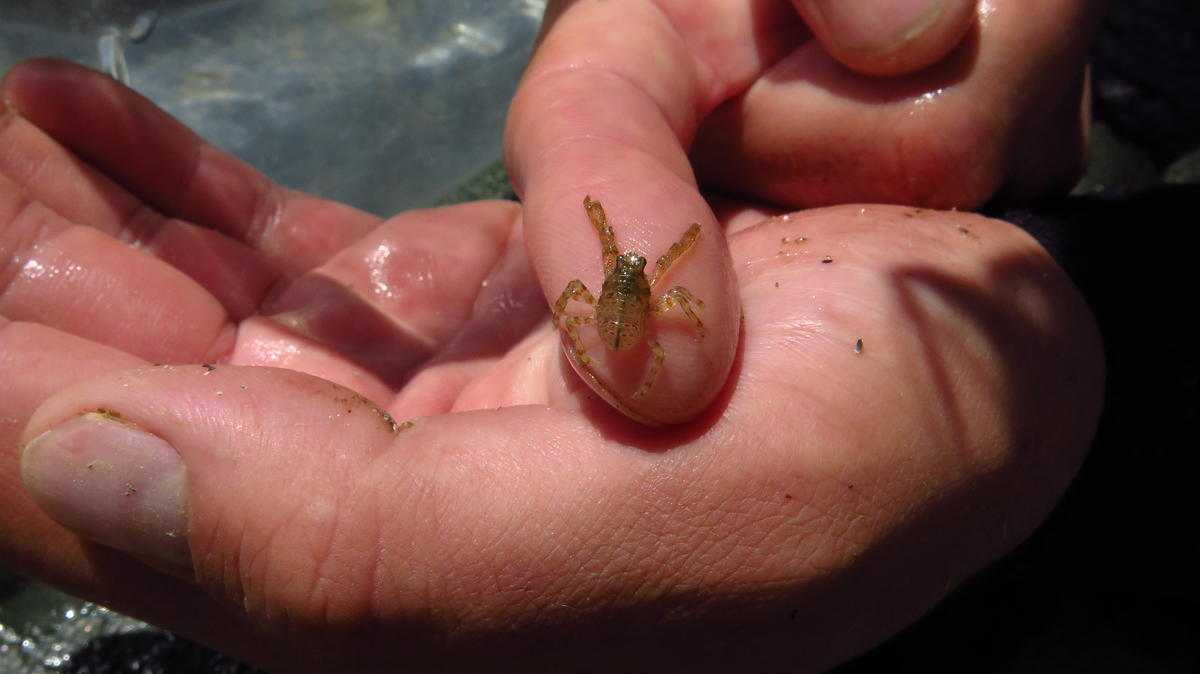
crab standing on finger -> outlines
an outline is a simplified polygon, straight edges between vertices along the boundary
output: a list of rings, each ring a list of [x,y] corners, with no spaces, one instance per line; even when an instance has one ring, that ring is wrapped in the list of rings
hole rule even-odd
[[[675,262],[693,245],[699,234],[700,224],[695,222],[657,261],[653,276],[648,278],[645,272],[646,259],[635,252],[619,252],[612,229],[599,202],[585,196],[584,207],[601,240],[604,278],[599,298],[594,297],[580,279],[571,280],[554,305],[552,319],[555,326],[566,331],[570,347],[580,365],[599,378],[592,369],[593,360],[588,354],[579,333],[579,327],[594,323],[605,347],[615,351],[629,350],[644,338],[652,354],[653,360],[643,382],[633,394],[634,399],[646,395],[653,386],[665,359],[665,350],[645,333],[647,320],[678,306],[694,325],[696,342],[703,341],[706,330],[694,310],[703,308],[703,302],[682,286],[676,286],[652,300],[657,286]],[[594,308],[592,315],[567,314],[565,308],[571,300],[583,301]]]

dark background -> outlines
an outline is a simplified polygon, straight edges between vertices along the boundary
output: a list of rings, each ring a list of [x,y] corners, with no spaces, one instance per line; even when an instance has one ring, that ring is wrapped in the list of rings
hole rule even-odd
[[[993,203],[987,212],[1025,227],[1055,255],[1086,297],[1100,324],[1109,365],[1105,407],[1093,448],[1079,476],[1044,526],[1013,553],[962,586],[925,618],[879,648],[837,669],[838,674],[889,672],[1074,673],[1200,673],[1200,532],[1196,520],[1198,429],[1200,425],[1200,359],[1192,323],[1198,316],[1196,269],[1200,269],[1197,204],[1200,199],[1200,6],[1196,0],[1121,0],[1116,2],[1092,51],[1095,130],[1092,167],[1071,196],[1019,207]]]

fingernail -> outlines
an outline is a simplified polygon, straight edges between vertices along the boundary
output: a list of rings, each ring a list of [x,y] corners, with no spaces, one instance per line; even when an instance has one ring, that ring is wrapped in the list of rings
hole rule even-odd
[[[22,456],[22,476],[36,503],[52,518],[86,538],[149,561],[164,564],[173,569],[187,569],[192,565],[187,541],[186,468],[178,453],[168,443],[109,413],[89,413],[64,422],[27,443]]]
[[[912,39],[933,25],[944,9],[947,0],[811,0],[814,9],[824,23],[829,36],[844,49],[863,52],[875,52],[888,51]]]

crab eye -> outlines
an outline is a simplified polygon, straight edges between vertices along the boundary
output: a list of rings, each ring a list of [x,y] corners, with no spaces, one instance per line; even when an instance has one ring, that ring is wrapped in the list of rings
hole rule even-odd
[[[635,253],[629,253],[625,256],[628,264],[633,267],[641,269],[646,265],[646,259]]]

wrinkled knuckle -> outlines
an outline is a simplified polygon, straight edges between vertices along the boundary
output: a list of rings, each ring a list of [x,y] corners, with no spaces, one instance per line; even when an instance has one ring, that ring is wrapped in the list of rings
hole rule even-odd
[[[1003,147],[1006,139],[1002,133],[986,121],[955,114],[956,110],[944,109],[937,113],[911,117],[907,128],[896,134],[892,165],[892,182],[896,189],[898,203],[937,208],[976,208],[995,195],[1002,183],[1004,158]]]

